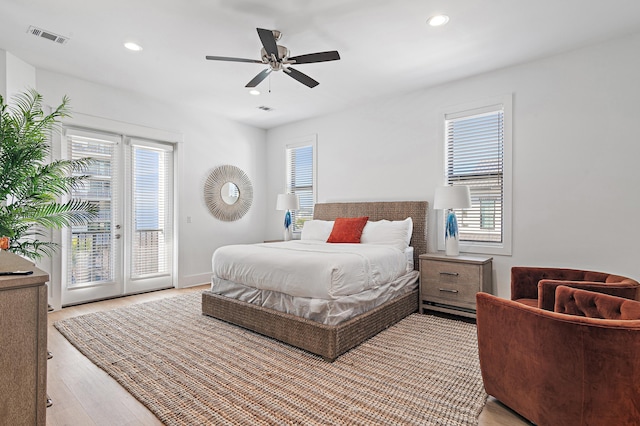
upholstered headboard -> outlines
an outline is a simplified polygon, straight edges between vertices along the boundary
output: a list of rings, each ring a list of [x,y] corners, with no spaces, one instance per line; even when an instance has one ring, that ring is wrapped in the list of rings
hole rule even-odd
[[[413,227],[413,231],[411,241],[411,245],[414,249],[414,264],[418,265],[418,258],[420,254],[427,253],[427,226],[428,202],[424,201],[400,201],[398,202],[357,202],[335,203],[317,203],[314,207],[314,219],[323,220],[334,220],[339,217],[353,217],[368,216],[370,221],[376,221],[385,219],[390,220],[403,220],[408,217],[412,217]]]

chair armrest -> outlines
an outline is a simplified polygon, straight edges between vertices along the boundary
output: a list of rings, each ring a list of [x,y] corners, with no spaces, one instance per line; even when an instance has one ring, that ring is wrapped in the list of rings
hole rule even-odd
[[[637,298],[638,290],[640,286],[633,281],[628,283],[622,282],[612,283],[581,281],[574,281],[560,280],[544,279],[539,281],[538,286],[538,308],[553,312],[556,299],[556,288],[559,286],[566,286],[619,297],[634,300]]]
[[[556,288],[554,312],[573,315],[614,320],[635,320],[640,319],[640,302],[626,298],[618,297],[600,293],[579,289],[561,285]]]

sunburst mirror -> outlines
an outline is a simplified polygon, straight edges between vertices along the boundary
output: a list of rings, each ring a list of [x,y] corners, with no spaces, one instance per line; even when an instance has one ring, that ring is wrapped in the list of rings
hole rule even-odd
[[[243,217],[247,212],[252,204],[253,190],[251,182],[247,175],[240,168],[230,165],[223,165],[215,168],[209,175],[205,183],[204,194],[206,205],[213,216],[224,221],[234,221]]]

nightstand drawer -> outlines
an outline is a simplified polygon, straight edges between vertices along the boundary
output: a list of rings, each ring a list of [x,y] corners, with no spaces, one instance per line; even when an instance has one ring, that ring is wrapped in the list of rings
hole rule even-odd
[[[465,264],[431,260],[427,261],[423,260],[424,266],[424,270],[421,264],[421,278],[427,281],[431,281],[445,284],[456,285],[462,283],[467,286],[474,286],[479,289],[480,279],[478,266]]]
[[[430,284],[425,288],[423,286],[423,296],[432,301],[446,303],[455,302],[471,306],[475,306],[475,297],[477,292],[477,288],[470,287],[463,284],[457,284],[455,285],[439,283],[436,283]]]

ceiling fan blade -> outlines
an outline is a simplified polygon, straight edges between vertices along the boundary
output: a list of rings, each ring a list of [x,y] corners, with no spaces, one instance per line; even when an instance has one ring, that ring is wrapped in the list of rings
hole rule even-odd
[[[320,83],[305,74],[294,69],[290,67],[284,69],[285,73],[296,80],[309,87],[312,88],[318,85]]]
[[[254,77],[245,87],[250,88],[251,88],[255,87],[265,79],[271,72],[271,68],[267,68]]]
[[[297,64],[312,63],[323,62],[327,61],[340,60],[339,52],[335,51],[328,51],[324,52],[321,52],[290,57],[289,60],[293,61]]]
[[[257,31],[264,48],[267,53],[270,57],[274,54],[277,59],[281,59],[278,54],[278,50],[275,38],[272,31],[267,29],[257,28]]]
[[[261,60],[257,60],[240,58],[227,57],[215,56],[206,56],[206,59],[209,60],[225,61],[238,62],[258,63],[262,64],[263,63]]]

